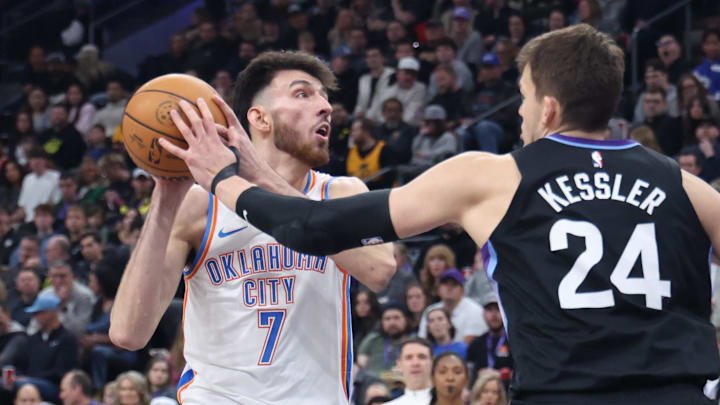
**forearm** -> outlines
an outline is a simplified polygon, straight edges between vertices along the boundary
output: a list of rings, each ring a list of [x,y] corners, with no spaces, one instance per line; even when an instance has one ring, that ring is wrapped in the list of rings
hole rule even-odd
[[[167,252],[173,221],[180,204],[180,200],[174,199],[167,201],[161,195],[151,201],[150,211],[125,271],[117,293],[111,314],[111,323],[109,335],[115,345],[131,350],[136,350],[144,346],[154,331],[178,286],[181,269],[172,267],[167,264]]]
[[[385,288],[395,272],[396,266],[392,250],[392,244],[387,243],[375,246],[369,246],[347,250],[341,252],[332,256],[333,261],[342,269],[351,275],[363,284],[375,292],[380,291]]]

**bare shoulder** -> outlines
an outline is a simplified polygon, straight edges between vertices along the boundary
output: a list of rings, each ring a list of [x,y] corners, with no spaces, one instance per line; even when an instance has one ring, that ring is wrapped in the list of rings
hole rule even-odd
[[[193,246],[199,245],[206,225],[209,199],[208,192],[198,185],[194,185],[187,192],[176,214],[173,229],[173,234],[180,239],[191,244]]]
[[[365,192],[369,190],[365,183],[357,177],[342,176],[338,177],[335,177],[329,186],[328,193],[328,198],[341,198]]]

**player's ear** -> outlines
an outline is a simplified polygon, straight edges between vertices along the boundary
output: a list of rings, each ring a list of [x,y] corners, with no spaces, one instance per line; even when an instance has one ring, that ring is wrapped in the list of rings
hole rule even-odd
[[[270,131],[271,125],[271,118],[269,113],[262,105],[257,105],[252,107],[248,110],[247,115],[248,121],[250,126],[255,128],[261,132],[265,133]]]
[[[549,96],[544,96],[542,102],[542,106],[541,123],[544,127],[551,128],[555,127],[559,124],[558,120],[560,116],[560,106],[558,101],[555,97]]]

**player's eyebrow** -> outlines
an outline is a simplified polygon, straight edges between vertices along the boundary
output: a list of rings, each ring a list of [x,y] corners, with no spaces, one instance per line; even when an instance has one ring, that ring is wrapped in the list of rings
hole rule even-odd
[[[288,87],[291,88],[296,85],[300,85],[312,87],[314,86],[309,81],[302,79],[298,79],[300,80],[295,80],[290,83]],[[324,86],[320,86],[322,87],[318,90],[321,93],[324,98],[328,99],[328,95],[327,91]]]

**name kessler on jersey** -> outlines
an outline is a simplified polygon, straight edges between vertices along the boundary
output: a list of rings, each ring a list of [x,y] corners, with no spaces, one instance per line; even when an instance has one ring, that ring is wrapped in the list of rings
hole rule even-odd
[[[557,177],[552,181],[547,182],[536,191],[556,212],[561,212],[565,207],[581,201],[602,200],[612,200],[626,203],[645,211],[648,215],[652,215],[655,208],[659,207],[666,200],[666,193],[661,189],[652,185],[648,182],[641,179],[625,179],[621,173],[612,175],[606,172],[599,171],[594,173],[579,172],[572,175],[562,175]]]

